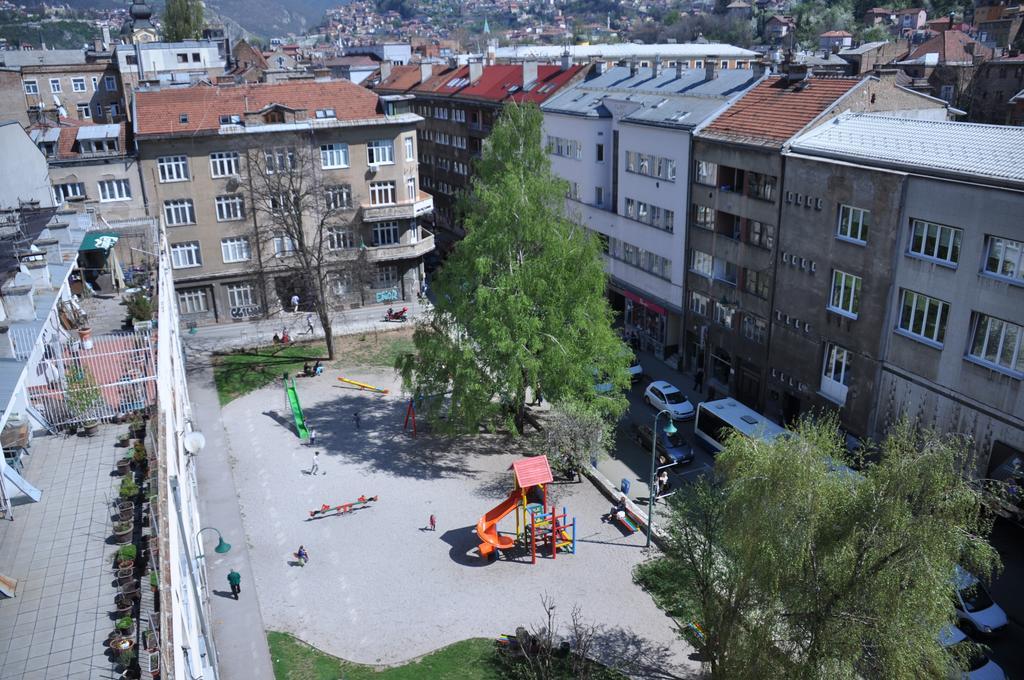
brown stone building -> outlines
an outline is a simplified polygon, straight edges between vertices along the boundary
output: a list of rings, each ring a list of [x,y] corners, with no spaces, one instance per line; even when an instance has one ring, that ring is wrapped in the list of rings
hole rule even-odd
[[[973,81],[972,95],[968,110],[970,120],[974,122],[1000,124],[1020,124],[1019,118],[1015,120],[1013,116],[1015,105],[1011,100],[1024,89],[1024,56],[995,58],[980,66]]]
[[[274,204],[287,211],[289,196],[268,197],[254,192],[260,185],[255,173],[283,175],[307,168],[302,191],[315,192],[315,203],[303,203],[307,224],[315,224],[322,210],[339,216],[323,229],[304,236],[310,244],[321,238],[339,268],[331,273],[332,307],[351,306],[412,298],[422,282],[422,257],[434,248],[434,236],[420,227],[419,220],[433,210],[432,197],[419,189],[415,127],[421,120],[403,101],[390,101],[347,81],[303,82],[270,85],[198,86],[137,93],[135,130],[147,202],[165,223],[182,317],[192,321],[233,321],[285,308],[294,294],[306,300],[311,293],[296,287],[294,269],[288,271],[288,260],[299,246],[284,234],[266,235],[274,229]],[[364,282],[351,280],[348,264],[364,256],[372,270]]]
[[[114,122],[122,120],[124,115],[123,90],[119,72],[110,52],[90,50],[40,50],[36,51],[0,53],[0,59],[7,67],[19,69],[21,74],[20,86],[25,109],[32,120],[48,119],[55,120],[61,116],[81,121]]]
[[[979,66],[993,57],[993,50],[959,30],[946,30],[923,43],[913,50],[899,65],[914,80],[913,88],[940,98],[960,109],[966,109],[972,98],[973,80]]]

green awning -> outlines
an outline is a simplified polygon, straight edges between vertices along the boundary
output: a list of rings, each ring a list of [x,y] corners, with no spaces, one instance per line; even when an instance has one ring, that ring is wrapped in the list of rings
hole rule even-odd
[[[86,235],[80,247],[80,252],[98,250],[108,251],[117,243],[119,236],[111,233],[93,232],[86,233]]]

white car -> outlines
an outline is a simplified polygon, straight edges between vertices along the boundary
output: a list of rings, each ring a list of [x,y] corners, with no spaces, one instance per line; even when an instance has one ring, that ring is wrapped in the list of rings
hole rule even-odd
[[[993,601],[984,587],[975,576],[958,565],[955,570],[954,581],[956,587],[955,602],[956,613],[960,622],[982,635],[989,635],[1006,626],[1008,621],[1005,613],[998,604]]]
[[[667,410],[673,420],[686,420],[694,417],[695,413],[694,407],[686,398],[679,389],[665,381],[656,381],[649,384],[644,393],[644,402],[659,410]]]
[[[971,646],[959,655],[966,664],[966,671],[957,667],[952,669],[949,677],[961,680],[1006,680],[1006,675],[1002,668],[988,656],[985,649],[978,645],[973,645],[968,641],[966,646]],[[938,637],[940,644],[951,651],[969,639],[959,628],[950,625],[943,628]]]

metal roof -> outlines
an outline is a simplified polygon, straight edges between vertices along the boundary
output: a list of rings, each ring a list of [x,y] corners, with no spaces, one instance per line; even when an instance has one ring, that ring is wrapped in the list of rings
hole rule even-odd
[[[35,129],[31,130],[30,135],[34,143],[47,142],[54,143],[58,141],[62,130],[58,127],[50,127],[43,129]]]
[[[995,180],[1000,183],[1024,186],[1024,127],[913,119],[874,113],[844,113],[827,123],[809,131],[791,141],[786,151],[908,170],[912,172],[955,175],[971,181]]]
[[[0,64],[12,67],[19,67],[41,65],[63,65],[86,64],[86,55],[84,50],[78,49],[57,49],[55,50],[10,50],[0,51]]]
[[[120,126],[117,124],[101,124],[99,125],[92,125],[80,127],[77,132],[77,140],[89,140],[118,139],[120,132]]]
[[[663,59],[702,58],[707,56],[748,59],[758,58],[756,52],[728,44],[710,43],[653,44],[620,43],[566,46],[546,45],[526,45],[496,48],[495,55],[497,59],[519,59],[532,58],[548,60],[558,60],[566,49],[575,60],[599,57],[610,60],[626,59],[630,57],[649,58],[659,56]]]
[[[708,80],[704,69],[683,70],[680,78],[675,68],[661,69],[657,76],[653,76],[653,69],[636,69],[635,75],[630,75],[630,68],[616,67],[597,77],[568,88],[541,106],[545,112],[591,117],[610,117],[611,113],[605,105],[606,100],[626,105],[632,104],[635,108],[620,119],[632,122],[679,127],[693,127],[723,107],[728,99],[752,87],[759,79],[751,69],[718,69],[714,78]]]

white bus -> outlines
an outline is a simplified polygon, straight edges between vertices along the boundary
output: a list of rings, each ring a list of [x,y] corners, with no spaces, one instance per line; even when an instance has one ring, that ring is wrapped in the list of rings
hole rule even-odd
[[[789,434],[789,431],[760,414],[731,398],[699,403],[697,408],[695,422],[695,434],[715,453],[724,449],[724,443],[730,432],[734,430],[747,437],[763,439],[769,441],[781,435]]]

